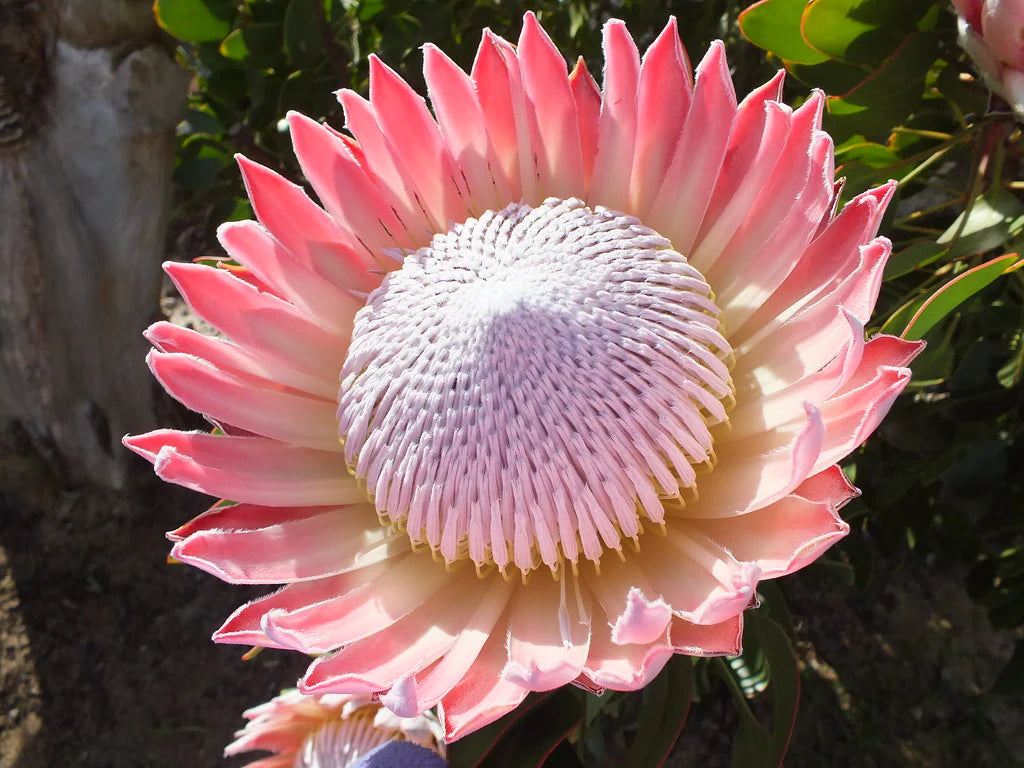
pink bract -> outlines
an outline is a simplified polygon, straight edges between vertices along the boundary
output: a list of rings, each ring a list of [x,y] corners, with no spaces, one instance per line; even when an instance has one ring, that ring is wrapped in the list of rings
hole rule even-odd
[[[233,583],[286,585],[238,609],[214,635],[216,641],[320,653],[298,684],[303,692],[371,695],[400,716],[414,716],[437,704],[446,739],[458,739],[515,708],[527,694],[574,682],[589,689],[638,690],[676,653],[703,656],[736,653],[757,583],[803,568],[849,530],[837,510],[857,493],[836,464],[870,436],[910,377],[907,365],[922,345],[887,336],[863,338],[891,244],[875,234],[895,183],[858,195],[838,212],[832,141],[820,128],[823,94],[816,92],[797,110],[780,103],[783,73],[737,102],[721,42],[714,42],[693,72],[672,20],[642,57],[621,21],[605,25],[603,91],[580,62],[571,71],[533,15],[527,14],[518,47],[487,31],[468,75],[434,46],[424,46],[425,74],[433,110],[394,72],[372,57],[369,99],[341,90],[350,136],[290,113],[295,152],[322,205],[267,168],[239,158],[258,221],[225,224],[219,238],[240,269],[168,263],[167,270],[195,311],[224,333],[215,339],[162,322],[150,328],[150,367],[169,393],[219,426],[214,434],[160,430],[125,440],[165,479],[226,500],[170,534],[173,556]]]
[[[1024,120],[1024,0],[953,0],[958,14],[958,29],[960,46],[968,52],[980,73],[991,90],[1008,101],[1019,119]]]
[[[256,750],[268,751],[275,754],[246,764],[248,768],[342,768],[355,763],[373,749],[389,741],[407,741],[445,755],[440,724],[430,714],[409,718],[401,718],[365,697],[336,694],[309,696],[292,689],[245,712],[244,717],[250,722],[235,734],[236,740],[225,749],[225,757]]]

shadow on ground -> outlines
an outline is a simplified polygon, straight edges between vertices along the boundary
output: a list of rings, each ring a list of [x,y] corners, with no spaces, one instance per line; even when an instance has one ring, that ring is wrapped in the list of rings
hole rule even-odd
[[[232,588],[194,569],[165,563],[169,545],[162,535],[202,509],[202,498],[154,481],[140,460],[140,486],[130,495],[62,490],[24,444],[8,443],[0,455],[0,646],[3,655],[0,676],[0,768],[95,768],[244,765],[245,759],[224,760],[220,754],[242,722],[241,712],[294,684],[308,660],[298,654],[266,653],[246,663],[239,659],[245,648],[214,645],[208,637],[239,603],[269,590]]]

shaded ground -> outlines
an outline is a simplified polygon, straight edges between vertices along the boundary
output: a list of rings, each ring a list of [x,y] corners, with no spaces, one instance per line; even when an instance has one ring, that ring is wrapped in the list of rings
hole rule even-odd
[[[294,682],[306,663],[300,655],[269,651],[246,663],[239,660],[242,648],[209,643],[209,634],[240,601],[265,591],[226,586],[192,568],[165,565],[168,545],[161,534],[202,509],[200,497],[151,481],[146,465],[139,460],[140,488],[131,496],[63,491],[17,439],[8,439],[0,456],[0,768],[238,766],[246,761],[219,757],[246,709]],[[957,575],[910,560],[901,566],[878,563],[872,582],[863,590],[850,589],[823,569],[813,569],[785,582],[791,609],[797,618],[803,667],[803,701],[787,766],[1002,766],[1019,764],[1024,753],[1024,713],[1021,701],[982,695],[1012,651],[1012,636],[992,632],[983,614],[967,599]],[[736,719],[726,699],[713,696],[695,711],[670,765],[726,767]]]
[[[1020,697],[1002,697],[985,694],[1013,651],[1015,633],[992,631],[983,611],[968,598],[960,575],[912,558],[902,563],[875,562],[871,582],[862,589],[848,587],[826,569],[814,566],[782,582],[796,624],[801,672],[801,706],[786,762],[788,768],[921,766],[940,768],[1024,765],[1024,704]],[[694,711],[669,766],[727,767],[737,718],[726,696],[716,696]],[[770,711],[765,702],[755,702],[759,717]]]
[[[95,768],[242,765],[244,760],[223,761],[219,755],[241,722],[241,710],[270,698],[282,687],[292,685],[306,664],[299,654],[261,654],[248,663],[238,660],[245,648],[213,645],[208,636],[242,600],[268,590],[239,591],[189,567],[166,565],[167,544],[162,534],[202,508],[201,497],[147,482],[134,499],[101,494],[62,492],[38,463],[19,446],[7,444],[0,467],[0,768]],[[149,475],[140,461],[139,476]]]

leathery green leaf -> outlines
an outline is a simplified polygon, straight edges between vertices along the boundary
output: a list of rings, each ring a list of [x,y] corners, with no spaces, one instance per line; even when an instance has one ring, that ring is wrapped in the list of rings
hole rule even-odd
[[[801,19],[807,0],[761,0],[743,11],[739,17],[739,24],[744,35],[754,44],[775,54],[786,61],[804,64],[814,64],[827,61],[829,57],[808,45],[801,34],[800,27]]]
[[[954,278],[936,291],[923,303],[909,322],[901,337],[910,340],[919,340],[932,328],[951,313],[965,301],[1005,274],[1024,265],[1024,260],[1019,260],[1018,254],[1007,254],[966,271]]]

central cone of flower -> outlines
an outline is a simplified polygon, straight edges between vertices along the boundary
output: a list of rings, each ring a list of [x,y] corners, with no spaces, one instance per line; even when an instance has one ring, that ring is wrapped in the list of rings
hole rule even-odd
[[[450,562],[468,557],[479,566],[494,562],[503,573],[510,562],[525,574],[542,563],[556,572],[565,558],[575,566],[580,554],[596,563],[608,548],[621,553],[623,538],[637,542],[644,518],[662,526],[666,504],[681,505],[683,491],[696,488],[697,467],[713,463],[711,426],[723,420],[733,387],[726,362],[732,351],[720,331],[719,312],[706,279],[666,239],[630,216],[579,201],[550,199],[535,208],[520,203],[465,221],[405,258],[402,268],[388,275],[357,316],[351,346],[341,376],[339,427],[348,466],[367,488],[381,517]]]

